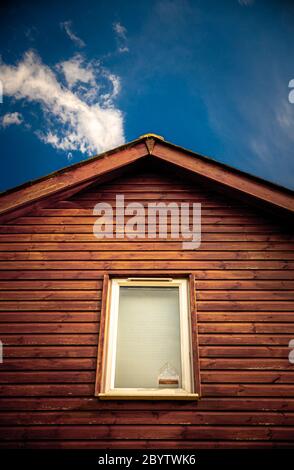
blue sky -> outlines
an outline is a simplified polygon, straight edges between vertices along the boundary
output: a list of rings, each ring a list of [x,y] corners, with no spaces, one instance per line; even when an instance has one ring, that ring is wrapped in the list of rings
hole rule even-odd
[[[289,98],[289,83],[294,77],[293,41],[294,37],[294,2],[283,0],[92,0],[65,2],[52,0],[48,2],[10,2],[0,10],[0,78],[4,91],[0,114],[1,162],[0,190],[4,190],[84,159],[149,132],[160,134],[167,140],[243,170],[294,189],[294,105]]]

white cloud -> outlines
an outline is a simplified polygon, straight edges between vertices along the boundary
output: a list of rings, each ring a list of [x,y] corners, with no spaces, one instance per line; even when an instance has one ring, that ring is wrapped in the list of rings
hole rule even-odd
[[[113,24],[113,29],[114,27],[115,32],[123,38],[126,39],[126,35],[127,31],[126,29],[121,23],[117,22]]]
[[[91,64],[85,65],[83,57],[79,54],[76,54],[72,59],[59,63],[57,66],[58,69],[61,70],[69,87],[71,88],[78,82],[87,83],[95,86],[95,72]]]
[[[128,46],[122,46],[122,45],[118,47],[118,51],[121,53],[129,52],[129,50]]]
[[[44,64],[36,53],[29,50],[15,67],[0,62],[0,79],[4,84],[4,94],[12,97],[17,100],[39,104],[47,124],[34,132],[42,141],[54,147],[68,152],[76,150],[89,155],[101,152],[117,146],[124,142],[123,123],[123,116],[121,111],[114,106],[114,100],[119,90],[119,78],[102,68],[99,76],[100,86],[91,75],[86,75],[88,88],[74,92],[69,87],[63,86],[52,69]],[[102,93],[102,91],[110,87],[111,91]],[[82,66],[80,62],[79,68],[82,75]],[[73,84],[73,72],[70,79]],[[64,69],[59,64],[56,69],[60,68]],[[91,99],[87,96],[90,91]]]
[[[117,42],[118,46],[118,50],[120,53],[129,52],[129,49],[127,43],[127,30],[120,22],[116,22],[114,23],[113,24],[113,29],[116,35]]]
[[[23,118],[21,114],[18,112],[12,112],[14,113],[9,113],[5,114],[2,118],[1,123],[3,127],[7,127],[13,124],[15,125],[19,125],[23,122]]]
[[[74,33],[72,29],[72,21],[67,21],[60,23],[61,28],[63,28],[71,40],[80,48],[86,47],[85,46],[85,42]]]
[[[108,72],[109,71],[104,70],[104,76],[110,81],[112,85],[112,89],[111,91],[107,93],[102,95],[101,97],[105,103],[106,104],[110,106],[112,102],[118,95],[121,89],[121,86],[119,77],[115,75]]]

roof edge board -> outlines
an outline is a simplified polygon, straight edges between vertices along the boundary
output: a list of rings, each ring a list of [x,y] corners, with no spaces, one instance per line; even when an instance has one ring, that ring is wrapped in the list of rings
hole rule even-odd
[[[40,200],[86,182],[93,182],[93,179],[116,169],[127,165],[147,156],[167,162],[222,185],[245,195],[253,197],[276,208],[294,212],[294,192],[289,189],[267,181],[205,156],[166,141],[162,137],[155,134],[145,134],[139,138],[116,148],[64,168],[39,179],[24,184],[0,194],[1,200],[0,216],[18,209],[23,206]]]
[[[289,189],[281,187],[262,179],[230,167],[207,157],[202,156],[181,148],[167,142],[156,141],[151,155],[163,161],[168,162],[199,175],[233,190],[238,191],[246,195],[251,196],[274,206],[283,209],[287,211],[294,212],[294,192]]]
[[[119,151],[131,148],[143,140],[139,138],[132,141],[123,144],[119,146],[88,158],[84,160],[78,162],[61,168],[61,169],[54,171],[44,176],[39,177],[32,180],[27,181],[16,186],[8,189],[4,191],[0,192],[0,198],[6,195],[19,190],[33,185],[37,183],[51,178],[70,171],[75,168],[78,168],[96,160],[102,159]]]
[[[166,139],[157,139],[159,143],[163,143],[159,140],[164,140],[164,144],[174,149],[176,149],[184,153],[209,163],[213,163],[217,166],[226,169],[239,175],[243,175],[249,178],[256,180],[256,182],[263,183],[269,186],[270,185],[282,191],[288,192],[294,196],[294,190],[293,190],[282,185],[269,180],[267,180],[261,177],[247,172],[225,163],[223,163],[216,159],[210,156],[204,155],[194,151],[165,140]]]
[[[148,151],[144,142],[138,140],[131,146],[124,146],[114,150],[110,153],[103,154],[103,158],[99,158],[95,157],[85,162],[81,165],[73,165],[66,168],[66,171],[60,171],[56,172],[50,176],[37,180],[32,184],[26,184],[11,191],[1,194],[1,201],[0,216],[47,197],[61,192],[65,189],[69,189],[88,181],[90,185],[95,178],[113,171],[135,162],[148,155]]]

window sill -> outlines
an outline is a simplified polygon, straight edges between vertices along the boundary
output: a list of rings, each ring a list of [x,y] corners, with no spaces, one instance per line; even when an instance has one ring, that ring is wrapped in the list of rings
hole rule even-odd
[[[117,392],[110,392],[106,393],[99,393],[98,398],[102,400],[199,400],[199,394],[195,393],[162,394],[154,392],[137,393],[133,393],[127,392],[129,393]]]

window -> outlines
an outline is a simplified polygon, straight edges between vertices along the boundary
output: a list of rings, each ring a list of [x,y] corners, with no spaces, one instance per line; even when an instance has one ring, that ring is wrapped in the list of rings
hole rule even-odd
[[[193,332],[191,326],[189,285],[188,279],[166,278],[114,278],[109,280],[107,276],[104,282],[99,346],[98,353],[96,393],[100,398],[143,399],[194,399],[198,397],[195,385],[193,366],[195,359],[195,350],[192,346],[193,340]]]

